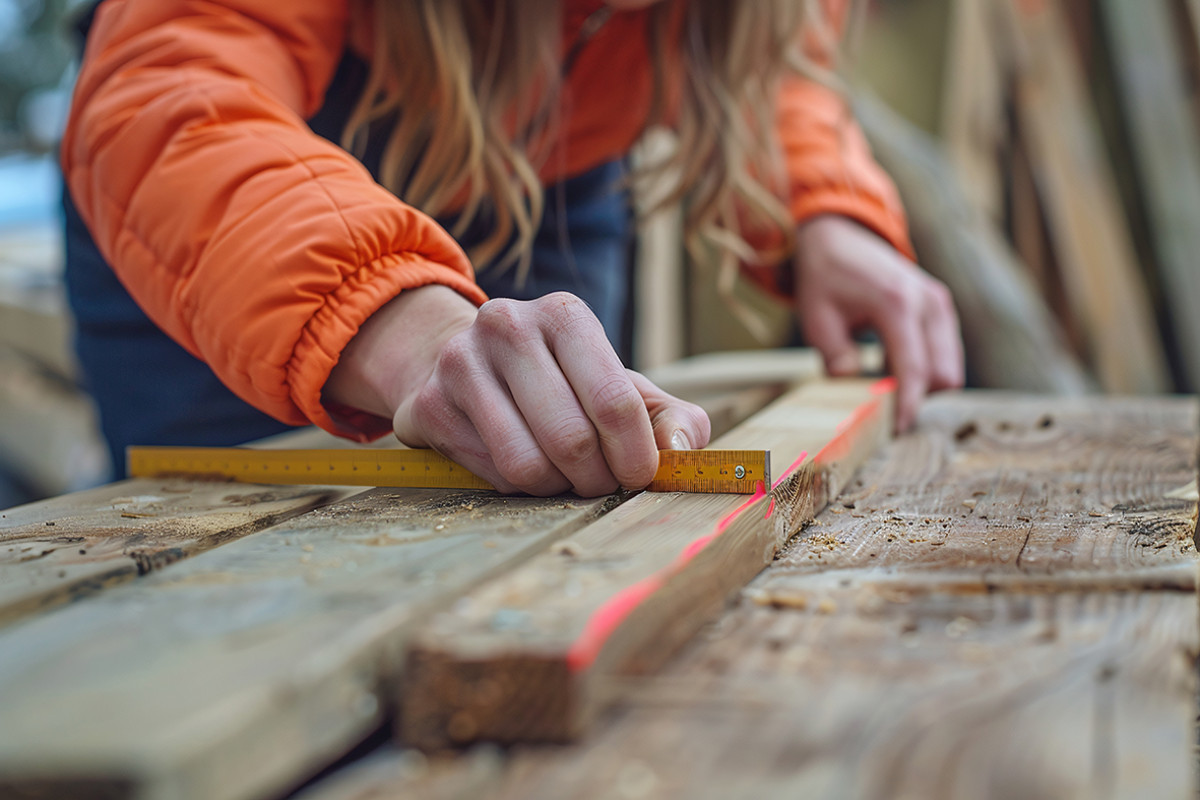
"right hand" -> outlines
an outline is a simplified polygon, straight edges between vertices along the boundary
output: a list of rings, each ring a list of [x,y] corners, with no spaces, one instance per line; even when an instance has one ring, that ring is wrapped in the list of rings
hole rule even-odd
[[[547,496],[570,490],[587,497],[646,486],[656,473],[659,449],[705,447],[711,434],[708,417],[699,407],[666,394],[641,375],[625,369],[606,338],[602,326],[582,300],[564,292],[529,301],[494,300],[477,309],[454,291],[436,285],[405,292],[370,318],[345,352],[327,387],[338,402],[350,401],[356,376],[374,386],[359,398],[374,396],[375,403],[347,403],[377,414],[387,407],[398,439],[411,446],[430,446],[507,493],[519,492]]]

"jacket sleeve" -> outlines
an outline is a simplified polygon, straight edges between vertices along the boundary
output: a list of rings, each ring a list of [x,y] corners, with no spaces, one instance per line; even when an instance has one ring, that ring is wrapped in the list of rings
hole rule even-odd
[[[311,132],[303,120],[317,110],[343,50],[348,21],[347,0],[105,0],[93,27],[76,89],[61,156],[68,187],[100,249],[137,302],[162,329],[205,362],[239,396],[278,419],[294,424],[314,423],[340,435],[364,439],[390,429],[390,423],[364,414],[333,414],[321,404],[321,390],[342,349],[369,315],[404,289],[434,283],[449,285],[476,303],[484,301],[462,249],[435,222],[385,191],[353,157]]]
[[[844,98],[835,91],[798,75],[785,79],[778,98],[777,125],[790,187],[790,211],[798,224],[821,214],[836,214],[849,217],[872,230],[910,258],[914,258],[902,206],[895,185],[874,160],[864,135],[854,119]]]

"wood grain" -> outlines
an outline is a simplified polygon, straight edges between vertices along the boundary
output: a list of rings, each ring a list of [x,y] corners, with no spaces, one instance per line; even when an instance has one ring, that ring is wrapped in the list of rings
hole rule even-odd
[[[930,400],[917,433],[897,440],[868,462],[850,488],[745,592],[746,601],[656,677],[625,677],[607,690],[624,698],[617,712],[584,744],[568,749],[515,748],[503,782],[486,800],[625,797],[658,798],[800,797],[913,798],[1194,798],[1195,661],[1200,639],[1194,582],[1198,415],[1196,399],[1041,399],[989,393]]]
[[[604,675],[629,671],[651,671],[668,657],[772,559],[778,547],[805,524],[891,427],[890,393],[881,393],[870,381],[811,383],[789,394],[713,444],[722,448],[771,448],[774,474],[785,475],[770,495],[751,499],[718,495],[642,494],[524,566],[467,595],[450,611],[434,618],[412,647],[401,700],[400,734],[405,741],[430,749],[471,741],[564,740],[577,736],[612,699],[604,691]],[[802,451],[817,452],[816,460],[796,468]]]
[[[1192,798],[1191,745],[1194,716],[1193,654],[1197,648],[1195,596],[1179,592],[936,596],[865,607],[849,604],[802,610],[740,606],[711,635],[658,678],[627,679],[622,689],[629,701],[587,744],[565,750],[522,748],[513,750],[505,779],[485,800],[622,797],[710,799],[776,797],[926,798],[936,800],[1007,798]]]
[[[535,553],[599,515],[613,500],[506,498],[497,495],[425,490],[374,490],[231,543],[75,605],[0,632],[0,796],[41,791],[48,796],[97,797],[243,798],[271,795],[301,782],[381,723],[410,630],[473,584]]]
[[[0,511],[0,624],[80,598],[299,515],[348,495],[347,490],[328,487],[263,487],[220,482],[142,479],[126,481]]]

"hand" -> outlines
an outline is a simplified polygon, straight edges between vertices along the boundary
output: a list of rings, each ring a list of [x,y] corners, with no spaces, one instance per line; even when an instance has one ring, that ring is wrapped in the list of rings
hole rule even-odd
[[[397,438],[412,446],[430,446],[492,483],[500,492],[550,495],[572,490],[583,496],[599,496],[621,488],[643,488],[656,474],[659,449],[704,447],[710,436],[709,420],[702,409],[666,394],[640,375],[624,369],[592,312],[575,296],[561,292],[532,301],[494,300],[477,309],[454,291],[437,285],[406,291],[371,317],[347,347],[325,390],[327,398],[391,418]]]
[[[949,290],[867,229],[849,219],[835,216],[820,216],[800,226],[796,259],[796,307],[805,337],[823,354],[829,374],[837,376],[852,375],[859,371],[858,354],[851,334],[862,328],[876,329],[882,338],[889,367],[898,380],[896,430],[906,431],[915,419],[922,397],[928,392],[963,386],[963,354],[958,319]]]

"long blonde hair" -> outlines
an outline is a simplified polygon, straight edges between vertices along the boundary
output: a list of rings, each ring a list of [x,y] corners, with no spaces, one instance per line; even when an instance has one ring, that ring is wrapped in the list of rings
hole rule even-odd
[[[499,270],[519,263],[522,276],[545,202],[539,174],[555,137],[556,103],[562,79],[562,0],[375,0],[370,9],[376,37],[367,85],[344,131],[343,146],[355,153],[363,150],[371,123],[394,114],[397,122],[388,135],[380,168],[382,183],[406,201],[434,216],[461,209],[453,234],[460,235],[484,207],[494,224],[489,235],[468,254],[477,265],[496,261]],[[788,71],[822,74],[804,54],[796,33],[802,28],[822,39],[832,35],[819,0],[687,1],[681,32],[670,23],[674,0],[667,0],[648,9],[656,91],[648,125],[665,121],[668,67],[663,54],[677,51],[682,62],[673,72],[682,76],[681,101],[672,121],[680,142],[674,157],[643,169],[650,179],[677,176],[670,190],[660,194],[656,207],[687,197],[685,232],[689,244],[712,243],[729,259],[748,261],[777,258],[791,249],[794,231],[786,205],[787,189],[774,132],[774,93],[778,82]],[[775,242],[771,253],[756,251],[749,240]],[[676,48],[668,47],[670,36],[681,36]]]

